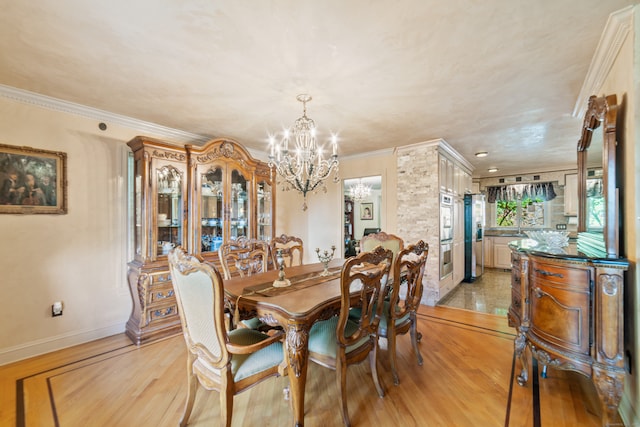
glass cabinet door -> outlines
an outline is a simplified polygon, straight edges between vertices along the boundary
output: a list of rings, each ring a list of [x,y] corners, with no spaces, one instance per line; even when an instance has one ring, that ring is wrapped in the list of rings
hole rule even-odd
[[[247,189],[247,181],[239,171],[233,169],[231,176],[231,199],[230,222],[230,240],[235,240],[239,237],[244,236],[249,237],[248,229],[249,225],[249,221],[248,217],[249,213]]]
[[[267,181],[259,181],[257,188],[257,239],[266,241],[270,241],[272,234],[272,223],[271,218],[272,206],[271,202],[272,198],[272,187]]]
[[[201,252],[216,252],[222,243],[223,237],[224,214],[222,169],[216,167],[201,175],[201,219]]]
[[[183,204],[182,183],[183,177],[179,170],[171,166],[165,166],[157,169],[157,255],[167,255],[171,249],[182,244],[183,236],[183,229],[182,208]]]

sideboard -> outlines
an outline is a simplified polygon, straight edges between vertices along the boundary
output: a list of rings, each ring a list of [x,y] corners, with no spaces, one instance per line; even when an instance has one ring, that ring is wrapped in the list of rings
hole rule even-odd
[[[582,255],[575,248],[559,249],[550,249],[529,238],[510,242],[512,265],[512,300],[508,314],[509,324],[517,329],[515,341],[515,352],[521,363],[521,370],[516,380],[522,387],[528,380],[528,364],[527,347],[542,367],[542,378],[546,377],[548,367],[575,371],[591,379],[594,385],[602,407],[602,426],[608,426],[614,422],[623,391],[625,372],[623,353],[623,315],[624,273],[628,268],[628,261],[620,258],[593,258]]]

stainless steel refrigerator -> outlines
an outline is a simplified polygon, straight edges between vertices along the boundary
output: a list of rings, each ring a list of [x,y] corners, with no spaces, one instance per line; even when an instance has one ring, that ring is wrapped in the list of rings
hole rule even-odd
[[[481,194],[468,194],[464,196],[465,236],[465,282],[473,282],[483,274],[484,266],[484,243],[483,234],[485,226],[485,196]]]

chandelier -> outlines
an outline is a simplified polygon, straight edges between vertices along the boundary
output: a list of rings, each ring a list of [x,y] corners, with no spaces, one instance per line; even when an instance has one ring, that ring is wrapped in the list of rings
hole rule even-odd
[[[369,197],[371,193],[371,187],[367,185],[363,184],[360,178],[357,184],[350,187],[350,192],[351,198],[355,201],[362,201]]]
[[[319,190],[327,191],[324,181],[331,173],[335,171],[333,181],[338,183],[337,136],[332,134],[332,155],[326,160],[323,155],[323,149],[317,145],[315,124],[313,120],[306,116],[306,104],[313,98],[307,94],[300,94],[295,98],[303,104],[303,115],[295,121],[292,131],[285,129],[282,139],[278,143],[272,135],[269,140],[270,149],[269,166],[276,169],[277,173],[284,179],[283,190],[293,189],[302,193],[304,200],[302,208],[307,209],[306,197],[307,193]],[[290,147],[290,143],[295,145]]]

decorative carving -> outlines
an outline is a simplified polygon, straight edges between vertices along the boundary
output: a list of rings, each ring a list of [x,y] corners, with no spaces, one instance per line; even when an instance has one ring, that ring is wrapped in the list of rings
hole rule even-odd
[[[151,154],[153,157],[163,159],[184,162],[186,161],[186,154],[177,152],[169,151],[161,151],[158,149],[154,149]]]
[[[516,356],[520,359],[521,365],[521,372],[517,377],[517,381],[520,386],[524,386],[528,380],[528,362],[526,352],[526,344],[527,346],[526,336],[524,331],[519,331],[514,342],[514,348]]]
[[[288,325],[286,333],[286,338],[285,342],[289,363],[296,377],[300,377],[303,365],[306,358],[307,346],[309,335],[308,331],[302,324],[297,324],[293,325]]]
[[[598,278],[599,284],[604,293],[608,296],[614,296],[617,294],[621,279],[620,276],[616,275],[604,274],[600,274]]]
[[[602,369],[597,366],[593,366],[593,377],[596,390],[600,399],[603,412],[603,417],[602,422],[603,426],[608,426],[615,421],[618,408],[623,392],[623,388],[624,372],[612,373],[606,368]]]

